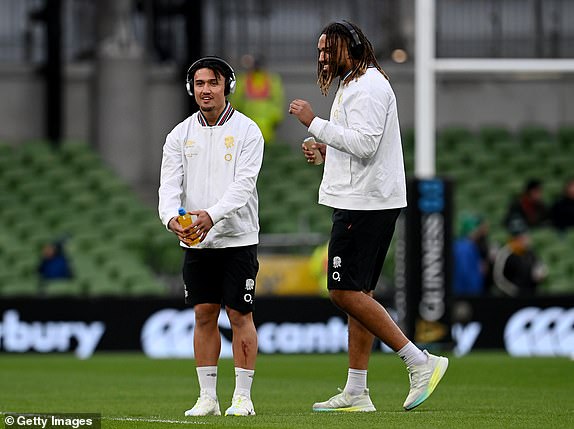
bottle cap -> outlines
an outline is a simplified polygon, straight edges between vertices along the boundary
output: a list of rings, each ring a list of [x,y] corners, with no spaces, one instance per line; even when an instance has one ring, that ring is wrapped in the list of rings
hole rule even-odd
[[[184,215],[187,213],[185,209],[182,207],[181,206],[178,210],[179,215],[183,216]]]

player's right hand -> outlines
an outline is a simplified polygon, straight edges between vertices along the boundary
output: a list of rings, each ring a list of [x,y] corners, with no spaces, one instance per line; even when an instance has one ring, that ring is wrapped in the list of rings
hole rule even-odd
[[[168,228],[177,235],[178,239],[184,243],[188,245],[195,239],[197,238],[197,231],[196,233],[195,228],[192,224],[186,228],[182,227],[177,220],[177,217],[173,217],[168,224]]]
[[[308,163],[315,163],[315,156],[312,150],[306,148],[305,144],[301,144],[302,151]],[[315,143],[311,146],[313,150],[314,149],[318,149],[323,157],[323,159],[325,159],[326,151],[326,145],[322,143]]]

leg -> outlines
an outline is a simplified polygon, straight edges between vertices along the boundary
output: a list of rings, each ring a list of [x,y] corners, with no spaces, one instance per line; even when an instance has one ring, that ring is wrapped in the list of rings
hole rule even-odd
[[[219,357],[221,345],[221,341],[218,326],[218,318],[220,311],[220,304],[205,304],[198,304],[194,307],[195,313],[194,348],[198,379],[200,387],[200,395],[195,405],[190,409],[185,412],[185,416],[194,416],[217,415],[221,414],[217,397],[216,389],[217,379],[217,365]]]
[[[396,352],[400,350],[408,344],[414,348],[383,307],[372,298],[362,293],[353,291],[333,290],[330,293],[331,298],[335,304],[354,317],[371,332],[378,337]],[[407,367],[410,374],[410,388],[408,396],[403,405],[406,410],[410,410],[422,404],[433,392],[446,371],[448,364],[448,358],[431,355],[424,351],[425,362]],[[417,353],[421,353],[417,348]]]
[[[432,356],[422,351],[409,341],[384,308],[369,294],[364,294],[362,290],[374,290],[384,262],[392,237],[399,210],[384,210],[376,212],[335,211],[333,217],[334,222],[329,251],[329,290],[330,297],[333,303],[344,311],[367,331],[379,338],[396,352],[405,362],[410,373],[411,386],[408,397],[403,406],[408,410],[420,405],[432,392],[444,374],[448,363],[446,358]],[[350,335],[360,334],[358,339],[350,341],[349,356],[350,365],[356,365],[360,368],[366,368],[369,356],[364,354],[366,346],[361,344],[360,329],[352,331],[355,327],[350,324]],[[356,395],[352,400],[344,391],[325,403],[316,404],[319,409],[333,408],[342,403],[354,405],[358,402]],[[366,385],[365,374],[350,367],[349,372],[352,387],[349,391],[356,394],[362,383]],[[374,232],[373,225],[378,225]]]
[[[194,346],[195,358],[197,367],[208,366],[217,366],[221,345],[221,340],[218,327],[218,318],[220,311],[220,304],[199,304],[194,307],[195,313]]]
[[[255,245],[226,249],[224,273],[224,290],[223,301],[231,326],[233,336],[232,345],[235,367],[254,371],[258,347],[257,334],[253,319],[253,311],[255,292],[255,281],[258,272],[257,249]]]
[[[335,209],[333,216],[333,226],[329,245],[328,286],[331,301],[372,334],[378,337],[388,345],[397,351],[409,341],[407,339],[386,311],[372,296],[372,292],[364,293],[375,289],[394,231],[395,226],[400,210],[363,211],[341,210]],[[356,364],[366,367],[367,361],[363,355]],[[359,342],[368,340],[368,335],[364,332]],[[352,350],[350,347],[350,359],[355,359],[351,354]],[[350,323],[349,329],[356,327]],[[362,332],[359,327],[358,332]]]
[[[374,302],[371,292],[364,293],[363,290],[372,290],[376,284],[392,234],[398,211],[380,213],[376,212],[361,212],[336,209],[333,214],[333,226],[329,245],[328,268],[328,288],[332,301],[345,311],[348,316],[349,342],[349,367],[346,385],[342,392],[323,402],[313,404],[313,411],[354,411],[371,412],[376,410],[369,396],[367,385],[367,371],[374,338],[373,331],[362,317],[370,312],[370,308],[363,308],[359,311],[349,311],[335,300],[340,294],[359,295],[366,300]],[[381,230],[373,231],[373,225],[384,226]],[[380,231],[385,232],[382,237]]]
[[[399,350],[409,342],[409,341],[384,308],[372,297],[362,292],[347,290],[330,290],[330,297],[333,303],[361,324],[367,331],[376,336],[395,351]]]
[[[251,386],[253,381],[255,364],[257,353],[257,335],[251,312],[245,313],[226,307],[226,310],[231,324],[233,336],[232,345],[235,368],[235,389],[233,395],[231,406],[227,409],[225,415],[242,416],[246,416],[255,415],[254,407],[251,398]]]
[[[257,353],[257,334],[253,320],[252,313],[243,314],[226,306],[226,310],[231,324],[233,337],[232,341],[232,345],[235,367],[254,370]]]
[[[348,315],[348,338],[349,342],[348,346],[349,366],[347,381],[344,389],[338,394],[332,397],[328,401],[314,403],[313,407],[313,411],[324,412],[374,412],[376,410],[370,398],[368,389],[366,388],[367,372],[368,364],[372,348],[374,337],[359,321]]]
[[[185,288],[185,303],[194,307],[195,318],[194,339],[194,348],[197,367],[216,366],[220,353],[221,343],[218,326],[218,319],[220,312],[222,296],[221,287],[222,279],[217,270],[220,255],[211,249],[197,251],[188,249],[185,253],[183,268],[183,277]]]
[[[364,394],[367,389],[367,373],[368,365],[373,343],[374,337],[360,322],[348,315],[348,354],[349,362],[347,380],[343,391],[349,395],[355,396]]]
[[[367,370],[373,343],[374,337],[372,333],[364,327],[361,323],[351,316],[348,316],[348,344],[349,368],[361,370]]]

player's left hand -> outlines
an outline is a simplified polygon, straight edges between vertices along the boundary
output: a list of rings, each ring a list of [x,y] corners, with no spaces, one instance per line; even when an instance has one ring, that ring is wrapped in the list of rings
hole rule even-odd
[[[308,128],[315,116],[310,103],[304,100],[298,99],[294,99],[290,104],[289,109],[289,113],[294,115],[298,118],[300,122]]]
[[[199,237],[199,241],[202,242],[204,241],[208,233],[213,226],[213,222],[210,216],[207,211],[203,210],[196,210],[188,212],[191,214],[197,216],[196,221],[192,224],[192,228],[194,228],[195,234],[194,238]]]

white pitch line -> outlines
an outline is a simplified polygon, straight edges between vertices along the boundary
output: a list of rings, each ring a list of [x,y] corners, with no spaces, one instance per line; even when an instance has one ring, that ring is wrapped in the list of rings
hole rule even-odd
[[[151,419],[147,418],[127,417],[114,417],[102,416],[100,420],[127,421],[141,422],[152,423],[169,423],[173,424],[194,425],[202,425],[207,424],[207,422],[193,421],[186,421],[163,419]],[[51,415],[50,413],[26,413],[22,412],[0,411],[0,415],[20,415],[28,417]],[[64,413],[67,414],[75,414],[73,413]],[[81,414],[86,414],[84,413],[78,413]],[[99,414],[97,413],[91,413],[94,414]]]
[[[150,419],[146,418],[126,417],[110,417],[102,416],[102,420],[125,421],[145,422],[150,423],[171,423],[175,424],[194,425],[198,425],[207,424],[207,422],[189,421],[170,420],[166,419]]]

